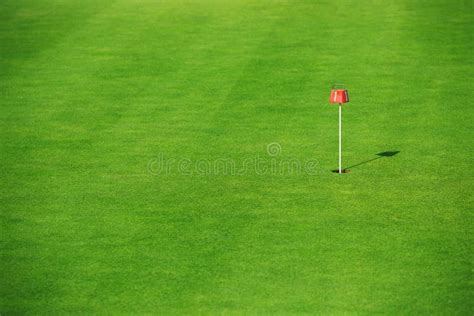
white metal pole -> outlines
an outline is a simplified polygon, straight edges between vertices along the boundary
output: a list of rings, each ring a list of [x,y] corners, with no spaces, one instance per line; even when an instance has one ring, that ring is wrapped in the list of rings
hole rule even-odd
[[[340,103],[339,106],[339,174],[342,174],[342,107]]]

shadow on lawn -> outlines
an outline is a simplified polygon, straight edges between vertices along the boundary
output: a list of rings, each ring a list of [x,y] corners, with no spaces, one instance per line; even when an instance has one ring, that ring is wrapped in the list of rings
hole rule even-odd
[[[398,154],[401,151],[384,151],[386,152],[381,152],[376,154],[377,157],[352,165],[343,169],[345,173],[346,172],[349,172],[349,170],[355,167],[357,167],[361,165],[366,164],[384,157],[392,157]],[[334,172],[338,172],[338,170],[331,170]]]
[[[374,161],[384,157],[392,157],[398,154],[401,151],[384,151],[386,152],[381,152],[376,154],[377,157],[364,161],[348,167],[344,169],[349,169]]]

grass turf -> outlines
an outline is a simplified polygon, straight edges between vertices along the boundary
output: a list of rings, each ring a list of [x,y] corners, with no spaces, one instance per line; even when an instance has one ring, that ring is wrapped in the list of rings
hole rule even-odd
[[[310,313],[473,314],[473,306],[472,91],[473,3],[459,0],[335,1],[281,0],[187,1],[117,0],[113,1],[5,0],[0,3],[1,199],[1,285],[0,312],[199,313]],[[266,162],[293,159],[297,161],[318,160],[317,172],[256,172],[253,168],[239,174],[180,172],[176,164],[160,174],[148,172],[155,158],[186,160],[191,167],[223,158],[240,164],[258,156]],[[344,107],[344,166],[356,165],[350,174],[340,176],[329,171],[337,167],[337,108],[327,104],[330,84],[338,81],[348,85],[352,103]],[[281,154],[271,158],[266,152],[268,143],[279,143]],[[369,161],[383,151],[400,151],[397,155]]]

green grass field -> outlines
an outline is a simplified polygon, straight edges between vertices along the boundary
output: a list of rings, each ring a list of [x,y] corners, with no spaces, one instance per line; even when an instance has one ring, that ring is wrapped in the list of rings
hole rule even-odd
[[[473,195],[473,2],[460,0],[313,0],[4,0],[0,2],[1,250],[0,313],[253,314],[419,314],[470,315],[474,314]],[[344,167],[354,166],[349,174],[334,174],[338,159],[337,107],[328,105],[330,84],[340,82],[347,84],[352,101],[344,107]],[[242,172],[202,168],[224,160],[240,166],[257,157],[267,168],[262,171],[251,166]],[[272,169],[284,162],[318,162],[311,171]],[[267,145],[275,143],[282,151],[273,157],[267,153]],[[377,152],[399,151],[395,156],[377,158]],[[170,162],[169,169],[159,169],[158,160]]]

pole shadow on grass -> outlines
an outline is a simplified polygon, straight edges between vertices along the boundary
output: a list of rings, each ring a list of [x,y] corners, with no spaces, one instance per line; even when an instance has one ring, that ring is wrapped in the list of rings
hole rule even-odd
[[[351,169],[374,161],[380,159],[384,157],[392,157],[398,154],[401,151],[384,151],[386,152],[381,152],[376,154],[377,157],[364,161],[358,163],[350,166],[343,169],[345,172],[345,173],[349,171]],[[332,170],[332,172],[339,172],[339,170],[337,168],[336,170]]]

